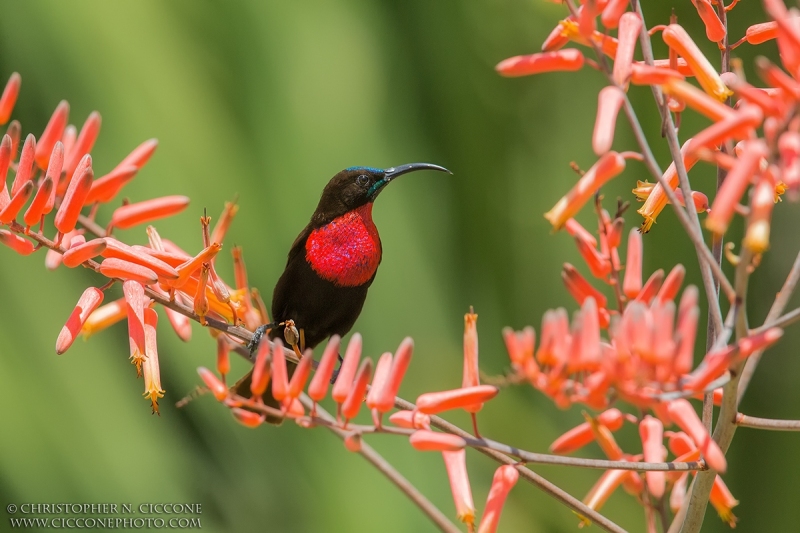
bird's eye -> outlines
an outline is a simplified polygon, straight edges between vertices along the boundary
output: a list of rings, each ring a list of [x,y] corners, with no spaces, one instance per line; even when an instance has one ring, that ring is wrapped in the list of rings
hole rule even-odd
[[[360,186],[364,187],[368,185],[370,181],[368,176],[363,174],[356,177],[356,183]]]

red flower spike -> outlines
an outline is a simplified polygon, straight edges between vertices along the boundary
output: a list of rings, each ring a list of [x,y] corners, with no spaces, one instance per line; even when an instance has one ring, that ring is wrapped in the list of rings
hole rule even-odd
[[[359,368],[350,390],[342,405],[341,412],[343,418],[347,421],[356,417],[364,401],[367,388],[372,372],[372,360],[368,358],[363,360]]]
[[[613,493],[622,483],[628,475],[628,472],[623,470],[606,470],[591,489],[583,501],[589,508],[597,511],[601,509],[604,504]],[[592,524],[590,520],[582,515],[578,515],[581,520],[579,526]]]
[[[754,45],[761,44],[770,40],[777,38],[778,28],[777,23],[773,21],[770,22],[762,23],[749,26],[746,31],[745,39],[749,44]]]
[[[370,390],[367,396],[366,401],[368,409],[375,409],[377,400],[383,393],[392,364],[392,353],[388,352],[382,354],[376,366],[374,375]]]
[[[70,107],[66,100],[62,100],[56,108],[42,134],[36,147],[35,154],[35,161],[39,168],[43,170],[47,169],[49,165],[52,153],[56,143],[60,141],[62,137],[67,124]]]
[[[572,264],[564,263],[561,276],[567,289],[576,301],[581,305],[589,297],[593,297],[600,307],[604,309],[607,305],[607,298],[598,290],[589,283],[577,270]]]
[[[362,449],[362,438],[360,434],[356,433],[348,434],[343,441],[346,449],[352,452],[360,452]]]
[[[576,71],[581,69],[584,63],[584,56],[578,49],[567,49],[522,56],[515,56],[507,59],[496,65],[495,70],[504,77],[516,77],[558,71]]]
[[[627,252],[627,258],[623,283],[623,293],[630,299],[636,298],[642,289],[642,267],[643,247],[642,236],[638,229],[633,228],[629,233]]]
[[[307,349],[300,361],[297,365],[289,383],[288,392],[288,397],[296,399],[301,395],[309,378],[314,360],[311,350]]]
[[[67,177],[65,182],[69,182],[73,177],[81,159],[90,153],[99,133],[101,122],[101,117],[99,113],[94,110],[88,117],[84,124],[73,145],[66,155],[65,173]]]
[[[225,400],[228,395],[228,390],[224,383],[211,371],[204,367],[198,367],[197,371],[204,383],[212,393],[217,400],[221,402]]]
[[[660,289],[664,280],[664,270],[659,269],[654,272],[636,297],[637,300],[649,305]]]
[[[156,329],[158,318],[157,312],[153,309],[149,308],[144,308],[144,325],[146,357],[142,365],[145,387],[144,397],[151,401],[153,414],[159,414],[158,403],[158,399],[163,397],[165,391],[161,388],[159,363],[156,339]]]
[[[0,213],[0,224],[8,224],[12,222],[30,197],[34,188],[34,183],[31,181],[27,181],[11,199],[4,209]]]
[[[54,207],[57,194],[59,187],[64,156],[64,149],[63,145],[60,141],[55,143],[52,152],[49,156],[49,160],[46,172],[46,178],[50,178],[52,180],[53,184],[52,192],[45,207],[45,214],[50,213]]]
[[[614,29],[618,27],[621,16],[625,13],[630,4],[628,0],[609,0],[602,12],[601,17],[601,21],[604,27],[608,29]]]
[[[651,416],[647,415],[639,424],[639,431],[642,443],[644,461],[649,462],[664,462],[666,458],[666,451],[663,445],[663,425],[659,420]],[[645,472],[645,477],[648,489],[651,495],[658,499],[663,496],[665,489],[665,477],[664,472],[653,472]]]
[[[65,195],[55,217],[54,226],[63,234],[64,234],[74,229],[86,198],[91,188],[91,184],[93,180],[93,171],[89,165],[77,177],[70,182]]]
[[[598,97],[598,108],[592,141],[595,154],[599,157],[608,152],[611,148],[613,142],[617,116],[624,101],[625,97],[624,93],[619,87],[613,86],[607,86],[600,90]]]
[[[750,209],[745,236],[742,245],[755,254],[761,254],[769,248],[770,224],[772,211],[774,204],[775,186],[771,177],[766,173],[761,175],[755,187],[751,198]]]
[[[753,176],[758,171],[762,159],[768,156],[769,152],[765,141],[758,139],[745,142],[742,154],[738,159],[736,165],[727,175],[717,194],[712,206],[711,212],[705,222],[706,227],[716,234],[721,235],[725,233],[735,212],[736,206],[743,195]]]
[[[583,258],[593,276],[603,279],[611,273],[612,268],[609,259],[589,243],[577,237],[575,240],[579,252]]]
[[[724,473],[728,464],[723,453],[717,444],[710,436],[697,415],[694,409],[688,401],[684,399],[679,399],[668,403],[667,409],[674,423],[690,436],[700,450],[708,466],[720,473]]]
[[[359,333],[355,333],[351,338],[347,347],[345,353],[336,382],[333,387],[332,393],[332,397],[336,403],[340,404],[344,402],[350,391],[358,366],[361,355],[362,347],[362,338]]]
[[[176,195],[152,199],[118,208],[113,213],[109,227],[114,227],[122,229],[126,229],[140,224],[147,223],[177,214],[184,210],[189,204],[189,197]]]
[[[495,533],[499,522],[501,512],[508,494],[518,480],[519,474],[514,465],[503,465],[496,470],[487,500],[482,520],[478,529],[478,533]]]
[[[17,72],[13,72],[9,79],[0,98],[0,125],[7,123],[10,117],[16,102],[19,92],[21,84],[21,77]]]
[[[144,311],[146,304],[146,300],[144,292],[144,287],[138,282],[129,280],[123,283],[123,291],[126,303],[126,307],[128,320],[128,332],[130,348],[130,356],[131,362],[137,367],[137,376],[141,376],[141,366],[146,356],[145,346],[144,325]]]
[[[566,454],[571,453],[594,441],[595,437],[589,422],[585,422],[563,434],[550,445],[550,452],[557,454]],[[624,421],[624,416],[617,408],[612,408],[600,413],[597,417],[598,422],[611,431],[616,431],[620,429]]]
[[[308,388],[308,394],[310,398],[316,402],[322,401],[326,396],[331,378],[337,361],[341,338],[337,335],[332,335],[326,346],[315,373]]]
[[[587,242],[591,243],[592,246],[597,247],[597,241],[593,235],[581,225],[578,221],[573,218],[569,218],[563,226],[569,235],[575,238],[579,237]]]
[[[452,452],[460,450],[466,447],[467,443],[462,437],[453,434],[436,432],[424,429],[413,432],[409,439],[410,444],[418,451],[439,451],[443,452],[447,451]]]
[[[11,142],[11,162],[16,161],[17,155],[18,155],[19,143],[21,136],[21,125],[19,121],[13,120],[9,125],[6,131],[6,135],[10,136]]]
[[[245,427],[251,428],[255,428],[261,425],[266,419],[265,415],[256,413],[248,410],[236,407],[232,407],[230,411],[235,420]]]
[[[735,528],[738,519],[732,512],[732,508],[738,505],[739,501],[734,498],[732,494],[719,475],[716,475],[710,495],[710,502],[717,512],[721,520],[726,523],[730,528]]]
[[[72,344],[90,315],[103,301],[104,295],[102,291],[94,287],[89,287],[83,293],[66,323],[63,327],[56,341],[56,353],[59,355],[65,353]]]
[[[132,263],[121,259],[110,258],[104,260],[100,265],[99,272],[108,278],[134,281],[140,283],[147,285],[151,285],[157,283],[158,277],[155,272],[150,269],[139,264]]]
[[[393,424],[399,427],[409,429],[430,429],[430,416],[416,411],[401,410],[394,413],[389,417],[389,421]]]
[[[747,138],[753,129],[759,126],[763,120],[763,113],[758,106],[750,105],[746,105],[739,108],[735,115],[719,121],[698,133],[694,138],[689,141],[687,150],[692,153],[702,148],[706,148],[713,149],[728,140],[735,138]]]
[[[158,139],[149,139],[138,146],[115,167],[114,171],[131,166],[141,169],[149,160],[158,146]]]
[[[482,403],[495,397],[499,391],[497,387],[490,385],[480,385],[480,386],[436,392],[426,393],[419,396],[416,401],[417,409],[424,414],[436,414],[443,411],[454,409],[461,408],[478,403]]]
[[[636,45],[642,26],[642,21],[638,14],[633,12],[625,12],[619,20],[618,39],[618,46],[613,67],[612,78],[617,85],[623,89],[627,89],[631,75],[631,68]]]
[[[604,155],[581,177],[576,185],[544,216],[552,225],[554,230],[561,229],[569,219],[573,217],[596,192],[602,186],[611,179],[621,173],[625,168],[625,160],[618,152],[610,151]]]
[[[270,354],[271,350],[277,350],[277,343],[280,343],[280,354],[283,355],[281,339],[276,339],[272,348],[269,342],[264,341],[259,343],[258,349],[251,377],[251,382],[250,389],[253,397],[257,398],[262,396],[266,390],[270,380],[272,368],[274,374],[275,365],[270,360]],[[280,401],[286,396],[281,393],[281,398],[276,400]],[[286,369],[284,359],[283,372]],[[273,382],[273,390],[276,388]],[[279,379],[286,379],[278,376]],[[288,391],[288,384],[286,388]]]
[[[34,244],[21,236],[4,229],[0,229],[0,242],[12,249],[17,253],[24,256],[32,254],[35,250]]]
[[[74,246],[75,239],[73,239],[68,250],[64,254],[62,260],[63,264],[67,267],[72,268],[76,267],[88,260],[101,255],[107,246],[105,239],[96,239]]]
[[[401,343],[395,353],[389,373],[381,394],[376,398],[375,409],[382,413],[389,412],[394,406],[394,402],[411,359],[413,353],[414,341],[409,337],[405,337]]]
[[[103,257],[121,259],[144,266],[155,272],[160,279],[167,280],[176,280],[179,276],[177,270],[165,262],[149,254],[140,252],[124,243],[112,237],[105,237],[107,248],[103,253]]]
[[[716,11],[708,0],[693,0],[693,4],[697,10],[700,17],[705,25],[707,38],[713,42],[719,43],[726,37],[726,29],[718,16]]]
[[[92,187],[86,201],[87,204],[112,201],[125,185],[135,177],[139,169],[134,166],[117,167],[109,173],[93,182]]]
[[[24,221],[26,226],[32,226],[40,222],[43,216],[53,189],[53,183],[52,179],[48,177],[41,184],[33,200],[23,216]]]
[[[653,66],[638,62],[634,62],[631,67],[631,73],[630,82],[636,85],[662,85],[675,80],[684,80],[685,76],[680,72],[670,68]]]
[[[686,60],[704,91],[722,102],[732,93],[725,85],[714,68],[684,29],[679,24],[671,24],[661,33],[664,42]]]
[[[219,335],[217,338],[217,372],[224,377],[230,372],[230,358],[229,354],[230,350],[230,346],[224,335]]]
[[[15,195],[23,185],[32,179],[33,175],[34,154],[36,147],[36,139],[31,133],[26,137],[17,167],[17,171],[11,189],[11,196]]]
[[[289,384],[285,356],[283,350],[283,343],[279,337],[273,340],[271,368],[272,380],[272,394],[275,399],[280,402],[284,400],[288,395]]]
[[[458,520],[462,522],[470,525],[474,523],[475,515],[475,511],[466,464],[466,450],[463,449],[455,451],[443,451],[442,453],[456,509]]]

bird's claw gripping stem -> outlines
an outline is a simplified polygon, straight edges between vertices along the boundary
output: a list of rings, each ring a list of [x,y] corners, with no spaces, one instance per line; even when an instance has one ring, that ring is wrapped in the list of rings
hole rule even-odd
[[[280,324],[273,322],[259,326],[254,332],[252,340],[250,342],[247,346],[250,354],[250,358],[253,359],[254,358],[261,340],[266,332],[278,326]]]

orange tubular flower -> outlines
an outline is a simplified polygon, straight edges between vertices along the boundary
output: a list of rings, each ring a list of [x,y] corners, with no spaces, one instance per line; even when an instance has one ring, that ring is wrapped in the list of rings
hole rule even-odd
[[[375,408],[378,412],[385,413],[392,409],[402,381],[411,359],[413,353],[414,343],[410,337],[405,337],[395,353],[390,370],[383,388],[380,395],[376,396]]]
[[[522,56],[514,56],[499,63],[495,68],[497,72],[506,77],[517,77],[556,71],[576,71],[581,69],[584,63],[584,56],[578,49],[567,49],[550,52],[545,52]]]
[[[136,148],[117,165],[114,170],[118,170],[126,167],[133,166],[140,170],[145,165],[152,156],[158,145],[158,139],[149,139]]]
[[[154,271],[144,266],[121,259],[109,258],[103,261],[99,267],[99,272],[109,278],[135,281],[143,284],[150,285],[157,283],[158,277]]]
[[[6,135],[10,136],[11,142],[11,160],[15,161],[18,153],[19,143],[21,135],[21,125],[18,120],[13,120],[9,125],[6,131]]]
[[[361,435],[357,433],[353,433],[345,437],[344,441],[345,448],[349,451],[359,453],[362,449],[362,439]]]
[[[46,177],[51,179],[53,183],[53,188],[49,199],[45,208],[45,215],[51,212],[54,206],[59,186],[64,156],[64,148],[62,142],[56,142],[50,155],[46,173]]]
[[[390,422],[400,427],[408,429],[430,429],[430,416],[416,411],[401,410],[394,413],[389,417]]]
[[[623,470],[607,470],[601,476],[583,500],[583,503],[587,505],[590,509],[599,510],[613,493],[628,476],[628,472]],[[578,515],[581,520],[581,525],[587,525],[592,524],[590,520],[582,515]]]
[[[663,269],[659,269],[650,276],[635,299],[649,305],[651,301],[656,295],[661,287],[664,279],[664,273]]]
[[[210,239],[210,243],[222,243],[230,225],[238,211],[239,207],[235,202],[225,202],[224,209],[211,234]]]
[[[166,280],[176,280],[179,276],[178,271],[165,262],[145,253],[140,253],[126,244],[111,237],[105,237],[107,247],[102,254],[104,258],[111,258],[122,259],[126,261],[144,266],[156,273],[159,278]]]
[[[90,192],[86,200],[87,204],[99,202],[109,202],[119,193],[123,186],[135,177],[139,169],[134,166],[117,167],[109,173],[93,182]]]
[[[478,403],[482,403],[495,397],[499,391],[497,387],[490,385],[480,385],[473,387],[463,388],[445,391],[426,393],[419,396],[416,401],[417,409],[424,414],[435,414],[443,411],[466,407]]]
[[[0,243],[1,243],[9,247],[19,254],[25,256],[29,255],[35,251],[34,245],[29,241],[21,236],[6,230],[0,230]]]
[[[426,429],[422,429],[414,432],[409,438],[410,445],[419,451],[431,451],[452,452],[460,450],[466,447],[467,443],[462,437],[453,434],[436,432]],[[370,361],[366,359],[365,363]]]
[[[359,332],[352,335],[346,350],[340,369],[339,374],[332,390],[332,397],[336,403],[340,404],[344,402],[347,397],[356,374],[362,351],[362,338]]]
[[[85,204],[85,200],[91,188],[91,184],[93,180],[93,172],[91,166],[91,158],[87,155],[86,163],[78,176],[70,182],[65,195],[55,217],[54,225],[63,234],[75,229],[81,210]]]
[[[337,361],[341,339],[338,335],[332,335],[326,346],[315,373],[308,388],[308,394],[311,399],[318,402],[324,399],[328,391],[329,383]]]
[[[597,241],[593,235],[581,225],[578,221],[573,218],[569,218],[563,226],[569,235],[575,238],[581,237],[580,238],[595,247],[597,246]]]
[[[63,264],[69,268],[74,268],[86,261],[99,255],[106,249],[107,245],[105,239],[94,239],[76,246],[70,244],[70,248],[64,253],[62,260]]]
[[[710,496],[710,502],[714,507],[721,519],[728,524],[729,527],[735,528],[738,518],[732,513],[732,508],[738,505],[739,501],[734,498],[732,494],[719,475],[715,477]]]
[[[270,366],[272,377],[272,386],[271,390],[273,396],[278,402],[282,402],[288,395],[288,376],[284,352],[283,351],[283,343],[280,338],[273,339],[272,354],[272,358]]]
[[[177,214],[184,210],[189,204],[189,198],[185,196],[176,195],[152,199],[141,202],[120,207],[113,212],[109,228],[114,227],[122,229],[127,229],[136,225],[147,223]]]
[[[305,351],[305,353],[296,367],[289,384],[288,391],[288,396],[294,399],[298,398],[303,391],[310,375],[314,360],[310,349]]]
[[[626,90],[628,86],[631,75],[631,69],[636,45],[642,26],[642,21],[638,14],[633,12],[625,12],[619,20],[618,41],[618,46],[613,67],[612,77],[616,85]]]
[[[629,234],[627,252],[627,258],[623,283],[623,293],[630,299],[636,298],[642,288],[642,267],[643,245],[641,233],[636,228],[632,228]]]
[[[103,301],[104,295],[101,290],[94,287],[90,287],[85,290],[67,321],[63,327],[56,341],[56,353],[59,355],[63,354],[72,344],[80,331],[89,317],[93,312]]]
[[[679,24],[670,24],[662,33],[662,38],[667,45],[685,59],[692,70],[701,86],[706,92],[722,102],[732,94],[722,81],[719,75],[685,30]]]
[[[207,292],[209,273],[209,267],[208,263],[203,263],[201,269],[198,283],[194,291],[193,306],[193,311],[200,317],[201,324],[206,325],[205,317],[209,311],[209,300]]]
[[[454,499],[458,520],[462,522],[470,525],[474,523],[475,515],[475,511],[469,479],[466,466],[466,449],[454,451],[443,451],[442,453],[447,472],[452,494]]]
[[[732,116],[715,123],[699,133],[692,139],[688,143],[688,149],[689,153],[693,153],[702,148],[707,148],[711,149],[733,138],[746,138],[753,132],[754,128],[758,127],[763,120],[763,113],[759,107],[754,105],[744,105]]]
[[[747,248],[754,254],[764,253],[769,247],[770,227],[771,216],[774,204],[775,187],[772,178],[769,174],[763,173],[756,185],[751,199],[750,212],[747,223],[747,228],[743,244]]]
[[[21,77],[17,72],[13,72],[9,79],[0,98],[0,125],[7,123],[15,105],[19,92],[21,84]]]
[[[95,111],[89,115],[76,139],[74,144],[68,152],[66,156],[66,162],[65,166],[66,176],[65,184],[70,182],[81,159],[90,153],[99,133],[101,122],[101,117],[99,113]]]
[[[463,340],[464,362],[463,369],[462,388],[474,387],[480,385],[480,381],[478,357],[478,345],[477,322],[478,315],[473,312],[464,315],[465,326]],[[465,406],[466,411],[473,414],[481,410],[483,406],[482,402],[474,405]]]
[[[600,308],[605,308],[607,305],[607,298],[598,290],[594,287],[577,271],[572,264],[564,263],[562,273],[562,279],[567,289],[576,301],[581,305],[589,297],[594,298]]]
[[[662,85],[675,80],[684,80],[685,76],[681,72],[665,67],[650,66],[644,63],[634,62],[631,66],[631,76],[630,81],[636,85]]]
[[[139,283],[135,281],[125,281],[123,284],[123,291],[126,303],[128,322],[128,332],[130,348],[130,356],[131,362],[137,367],[137,376],[141,376],[141,367],[146,355],[146,349],[144,331],[144,310],[146,306],[146,299],[143,286]]]
[[[671,418],[674,423],[690,436],[700,450],[708,466],[720,473],[724,473],[727,467],[727,463],[724,455],[718,445],[710,436],[697,415],[694,409],[688,401],[684,399],[681,399],[668,402],[667,409]]]
[[[32,202],[26,211],[23,217],[26,226],[32,226],[41,221],[43,216],[53,189],[53,182],[51,178],[47,177],[41,184]]]
[[[665,303],[674,300],[683,282],[685,275],[685,268],[680,264],[676,264],[667,276],[658,292],[656,299],[659,303]]]
[[[516,372],[521,375],[525,375],[526,368],[530,366],[534,367],[534,372],[538,372],[538,366],[533,358],[535,339],[535,332],[533,328],[529,326],[520,332],[516,332],[511,328],[507,327],[502,330],[502,333],[509,356],[513,367]]]
[[[380,357],[376,366],[370,390],[366,398],[367,407],[370,409],[375,409],[378,397],[382,394],[385,387],[387,379],[391,369],[392,363],[392,355],[390,352],[386,352]]]
[[[708,0],[693,0],[693,3],[706,28],[706,34],[708,39],[713,42],[720,42],[726,37],[726,29],[719,18],[716,11]]]
[[[10,197],[6,182],[7,172],[11,162],[11,139],[6,133],[0,142],[0,183],[3,185],[0,188],[0,211],[2,211],[8,204]]]
[[[251,377],[250,389],[254,398],[260,398],[266,390],[270,380],[270,367],[271,369],[270,354],[271,348],[269,342],[261,342],[259,345]]]
[[[17,167],[17,172],[11,188],[11,196],[15,195],[23,185],[32,179],[33,175],[34,155],[36,147],[36,141],[34,135],[30,134],[26,137]]]
[[[745,39],[749,44],[754,45],[761,44],[767,41],[777,38],[778,30],[777,22],[772,21],[770,22],[762,23],[749,26],[746,31]]]
[[[362,361],[350,390],[342,405],[341,410],[342,417],[347,421],[353,419],[358,413],[364,400],[367,388],[372,372],[372,360],[368,358]]]
[[[146,357],[142,365],[145,387],[144,397],[151,401],[152,409],[154,414],[159,414],[158,403],[158,398],[162,398],[165,392],[161,387],[159,362],[157,349],[156,334],[156,329],[158,318],[157,312],[153,309],[147,307],[144,311],[144,326]]]
[[[219,335],[217,338],[217,370],[223,378],[230,372],[230,358],[229,354],[230,350],[230,345],[225,335]]]
[[[684,80],[676,78],[669,78],[662,86],[662,90],[668,95],[684,103],[689,107],[715,121],[718,121],[733,115],[735,111],[721,102],[709,96],[705,93]]]
[[[121,298],[100,307],[90,314],[88,318],[84,323],[81,329],[81,334],[87,338],[104,329],[124,319],[127,315],[127,307],[125,298]]]
[[[496,470],[487,500],[482,520],[478,529],[478,533],[494,533],[497,529],[502,509],[509,492],[514,486],[518,480],[519,474],[514,465],[503,465]]]
[[[619,87],[613,86],[607,86],[600,91],[598,97],[598,108],[592,141],[594,152],[598,157],[603,155],[610,150],[613,142],[617,116],[624,101],[625,97],[624,93]]]
[[[625,168],[625,160],[618,152],[610,151],[604,155],[583,175],[575,186],[563,197],[557,203],[551,210],[543,216],[552,224],[554,230],[559,230],[564,226],[568,219],[572,218],[595,193],[608,181],[622,172]]]
[[[217,400],[221,402],[225,400],[228,395],[228,390],[224,383],[211,371],[204,367],[198,367],[197,371],[204,383],[212,393]]]
[[[629,6],[629,1],[625,0],[609,0],[602,12],[601,17],[601,21],[604,27],[608,29],[613,29],[617,28],[620,18]]]
[[[571,453],[594,441],[595,437],[592,428],[588,422],[584,422],[563,434],[550,445],[550,452],[558,454],[566,454]],[[597,422],[612,431],[616,431],[621,428],[624,420],[624,416],[617,408],[612,408],[601,413],[596,417]]]
[[[781,171],[782,181],[786,184],[787,188],[796,191],[800,184],[800,133],[792,131],[782,133],[778,140],[778,150],[780,155]]]
[[[67,124],[70,107],[66,100],[62,100],[56,108],[38,142],[35,152],[35,160],[40,169],[44,170],[48,167],[52,152],[55,145],[62,137]]]
[[[261,425],[266,419],[265,415],[256,413],[248,410],[236,407],[231,408],[231,413],[236,421],[242,425],[249,428],[255,428]]]
[[[14,220],[16,216],[30,197],[34,188],[34,183],[31,181],[27,181],[13,196],[10,201],[2,211],[0,211],[0,224],[8,224]]]
[[[642,442],[643,455],[645,462],[663,462],[666,458],[666,452],[663,445],[663,424],[656,418],[648,415],[639,423],[639,431]],[[646,472],[645,476],[649,492],[656,498],[662,498],[665,488],[665,477],[664,472]]]
[[[736,206],[750,183],[752,178],[759,169],[762,159],[768,156],[769,152],[767,145],[763,140],[758,139],[745,142],[742,154],[738,159],[736,164],[727,175],[720,188],[712,205],[711,212],[706,220],[705,224],[708,229],[718,235],[725,233],[734,215]]]

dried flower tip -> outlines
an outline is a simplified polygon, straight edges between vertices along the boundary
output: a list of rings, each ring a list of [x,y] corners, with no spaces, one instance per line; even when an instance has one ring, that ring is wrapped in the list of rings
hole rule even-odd
[[[514,465],[503,465],[496,470],[487,500],[482,520],[478,529],[478,533],[495,533],[498,525],[502,509],[508,494],[518,480],[519,474]]]
[[[74,229],[77,223],[81,210],[85,204],[85,200],[90,190],[93,179],[93,173],[91,166],[86,166],[82,173],[70,181],[68,188],[56,215],[54,223],[55,227],[62,233],[66,233]],[[89,165],[91,164],[90,156],[87,155]]]
[[[104,295],[101,290],[94,287],[90,287],[85,290],[76,305],[66,323],[63,327],[57,339],[56,346],[56,353],[59,355],[63,354],[70,347],[81,330],[89,317],[93,312],[103,301]]]
[[[228,397],[228,390],[223,382],[210,370],[204,367],[198,367],[197,371],[203,381],[218,401],[222,402]]]
[[[15,178],[12,184],[11,193],[12,196],[16,194],[24,184],[31,180],[33,176],[34,155],[36,147],[36,139],[31,133],[26,137],[17,167]]]
[[[341,412],[342,416],[346,421],[354,418],[358,413],[365,398],[367,388],[372,372],[372,361],[368,358],[362,361],[355,378],[350,391],[342,404]]]
[[[141,202],[120,207],[113,212],[109,227],[114,227],[122,229],[127,229],[136,225],[147,223],[177,214],[184,210],[189,204],[189,198],[185,196],[176,195],[152,199]]]
[[[109,258],[100,263],[99,272],[109,278],[136,281],[148,285],[157,283],[158,277],[154,271],[147,267],[124,260],[115,258]]]
[[[355,333],[351,338],[346,349],[344,358],[336,382],[333,387],[332,396],[335,402],[340,404],[345,401],[352,386],[358,366],[361,355],[362,347],[362,338],[360,333]]]
[[[21,236],[4,229],[0,229],[0,243],[1,243],[9,247],[19,254],[25,256],[32,254],[35,250],[34,244]]]
[[[421,429],[414,432],[409,439],[410,444],[418,451],[455,451],[460,450],[466,447],[467,443],[462,437],[452,434],[437,432],[425,429]]]
[[[593,148],[595,153],[598,157],[608,152],[611,148],[613,142],[617,116],[625,98],[625,94],[619,87],[611,86],[607,86],[600,91],[598,97],[598,108],[593,136]]]
[[[101,255],[106,248],[107,244],[105,239],[95,239],[76,246],[72,246],[64,253],[62,261],[64,265],[70,268],[74,268],[88,260]]]
[[[210,239],[212,243],[222,243],[230,225],[237,213],[239,208],[235,201],[231,202],[225,202],[225,206],[223,211],[212,232]]]
[[[27,181],[13,196],[10,201],[2,211],[0,211],[0,224],[8,224],[12,222],[30,197],[34,189],[34,183],[31,181]]]
[[[326,346],[315,373],[308,388],[308,394],[311,399],[317,402],[322,401],[326,396],[329,385],[338,357],[341,339],[338,335],[333,335],[329,340]]]
[[[618,39],[618,46],[613,67],[612,78],[617,85],[623,89],[627,89],[631,75],[632,63],[636,45],[642,26],[642,21],[638,14],[633,12],[625,12],[619,20]]]
[[[550,222],[556,231],[564,226],[567,220],[573,217],[594,194],[608,181],[623,171],[625,167],[625,159],[618,153],[613,150],[604,155],[582,176],[578,182],[549,212],[545,214],[545,218]]]
[[[497,72],[506,77],[516,77],[555,71],[576,71],[581,69],[584,63],[584,55],[576,48],[528,55],[511,57],[499,63],[495,68]]]
[[[21,84],[21,77],[17,72],[13,72],[9,79],[0,98],[0,125],[7,123],[10,117],[16,102],[19,92]]]
[[[409,429],[430,429],[430,416],[416,411],[402,410],[394,413],[389,417],[389,421],[393,424],[399,427]]]
[[[296,326],[292,323],[293,324],[287,324],[284,328],[284,338],[289,346],[295,346],[299,344],[300,338],[300,334]]]
[[[444,411],[468,406],[487,401],[495,397],[499,391],[497,387],[490,385],[481,385],[479,386],[436,392],[422,394],[417,399],[417,409],[421,412],[427,414],[435,414]]]
[[[684,58],[694,73],[702,88],[708,93],[722,102],[732,94],[722,81],[719,75],[685,30],[679,24],[670,24],[662,33],[662,37],[665,43]]]
[[[62,100],[57,106],[43,132],[36,147],[35,154],[35,160],[37,165],[43,170],[48,168],[55,144],[61,140],[65,128],[67,124],[70,107],[66,100]]]
[[[594,441],[595,437],[589,422],[585,422],[563,434],[550,445],[550,452],[558,454],[566,454],[571,453]],[[600,413],[597,417],[597,422],[612,431],[616,431],[620,429],[624,421],[624,416],[617,408],[612,408]]]
[[[90,153],[92,149],[100,130],[101,122],[101,117],[99,113],[95,111],[88,116],[77,137],[71,149],[67,152],[65,169],[67,177],[66,181],[69,182],[75,173],[81,159]]]

